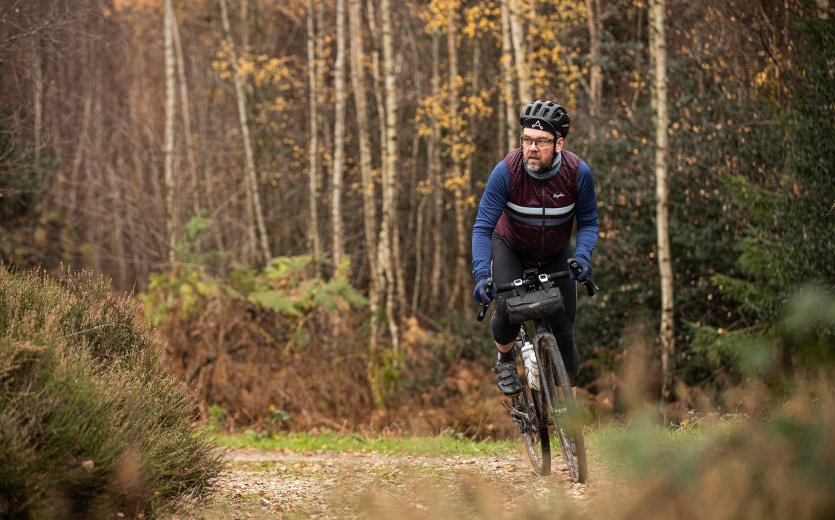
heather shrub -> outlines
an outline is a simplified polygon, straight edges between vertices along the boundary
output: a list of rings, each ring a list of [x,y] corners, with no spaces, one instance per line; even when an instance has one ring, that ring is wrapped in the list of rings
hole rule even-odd
[[[180,496],[204,493],[222,468],[219,453],[203,432],[193,428],[194,406],[188,393],[161,368],[157,341],[130,299],[112,296],[106,284],[88,274],[70,274],[61,283],[40,272],[0,270],[0,517],[106,517],[120,512],[130,516],[148,516]]]

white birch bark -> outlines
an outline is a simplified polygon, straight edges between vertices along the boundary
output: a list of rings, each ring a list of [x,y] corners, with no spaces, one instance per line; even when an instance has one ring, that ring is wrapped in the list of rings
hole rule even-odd
[[[462,313],[466,312],[466,306],[468,302],[468,296],[465,289],[466,263],[466,233],[464,215],[463,186],[467,183],[462,170],[461,151],[461,126],[458,78],[457,39],[456,22],[453,10],[449,15],[447,27],[447,48],[449,64],[448,108],[452,117],[451,138],[451,149],[452,167],[449,173],[452,187],[454,206],[456,244],[455,269],[453,277],[453,287],[447,308],[454,309],[460,299]]]
[[[441,279],[443,264],[443,224],[444,190],[441,179],[441,139],[440,128],[439,124],[433,124],[428,147],[430,178],[430,182],[433,198],[431,225],[435,231],[433,235],[433,253],[430,280],[430,295],[432,306],[437,308],[441,295],[442,284],[436,282]],[[431,97],[435,103],[440,97],[441,86],[440,81],[441,76],[440,69],[440,31],[436,29],[433,33],[432,54],[432,64]]]
[[[397,159],[396,127],[397,117],[397,95],[395,71],[395,62],[391,21],[391,10],[389,0],[382,0],[380,5],[383,47],[383,61],[385,100],[385,155],[383,163],[383,192],[382,223],[379,246],[380,266],[384,272],[380,280],[385,282],[386,304],[386,311],[393,352],[396,359],[399,348],[399,326],[395,307],[396,297],[396,277],[394,272],[392,244],[391,236],[394,231],[394,215],[396,211],[396,176],[395,171]]]
[[[515,112],[514,107],[519,104],[514,95],[513,67],[513,56],[512,51],[513,47],[510,32],[510,18],[507,0],[501,0],[502,49],[501,61],[502,67],[502,89],[505,111],[505,133],[507,140],[507,150],[515,149],[517,140],[515,129]]]
[[[590,101],[589,112],[592,117],[599,116],[602,97],[602,85],[601,44],[602,30],[600,18],[600,4],[599,0],[586,0],[587,14],[587,25],[589,33],[590,49],[589,60],[590,64],[589,71],[589,95]]]
[[[165,68],[165,111],[164,164],[165,203],[166,213],[166,227],[168,242],[168,258],[172,265],[175,260],[175,249],[177,244],[176,231],[175,197],[174,150],[175,137],[174,130],[174,120],[176,107],[175,76],[175,60],[173,44],[173,9],[172,0],[165,0],[164,7],[164,46]]]
[[[316,45],[317,41],[317,35],[314,18],[315,16],[313,0],[307,0],[307,46],[309,97],[309,126],[308,151],[309,182],[308,187],[309,220],[308,225],[308,238],[313,258],[317,265],[322,256],[321,238],[318,229],[319,216],[318,212],[320,153],[318,121],[319,79]]]
[[[524,23],[522,19],[521,8],[521,0],[507,0],[509,3],[509,14],[516,69],[517,79],[520,99],[525,103],[532,101],[529,85],[529,72],[527,62],[527,48],[523,32],[523,27]]]
[[[665,0],[650,0],[649,5],[650,43],[650,52],[654,66],[653,99],[655,138],[656,216],[658,260],[661,288],[661,320],[659,338],[661,343],[663,384],[662,389],[662,397],[667,400],[671,394],[674,346],[674,321],[673,276],[671,250],[669,235],[669,213],[668,164],[668,129],[669,125],[668,108],[665,31]]]
[[[377,220],[374,183],[372,173],[372,159],[365,77],[363,56],[362,21],[361,0],[349,0],[350,51],[351,61],[351,78],[357,117],[357,129],[359,145],[359,155],[363,202],[365,242],[370,275],[369,293],[370,311],[370,340],[372,350],[376,347],[378,328],[377,316],[380,298],[377,265]]]
[[[265,266],[270,262],[272,257],[269,249],[268,240],[260,199],[257,176],[252,145],[250,137],[244,92],[243,80],[238,69],[238,61],[231,33],[226,0],[220,0],[223,27],[229,51],[229,59],[232,70],[235,87],[239,117],[245,154],[248,188],[251,195],[252,207],[260,240],[262,262]]]
[[[334,155],[332,175],[331,196],[332,252],[332,260],[335,272],[338,269],[343,255],[342,230],[342,212],[343,168],[346,90],[345,83],[345,17],[344,0],[336,0],[336,38],[337,48],[334,67],[335,85],[335,113],[334,136]]]

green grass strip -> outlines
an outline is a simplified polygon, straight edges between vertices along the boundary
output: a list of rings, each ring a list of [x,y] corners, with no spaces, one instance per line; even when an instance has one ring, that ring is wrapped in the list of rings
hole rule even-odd
[[[266,435],[249,429],[239,434],[218,434],[214,437],[220,445],[232,448],[255,448],[269,450],[285,450],[301,453],[341,452],[378,453],[408,455],[453,456],[504,456],[516,453],[522,445],[521,440],[475,441],[453,435],[443,435],[432,437],[396,437],[366,436],[359,434],[341,434],[329,431],[321,431],[317,433],[291,432]]]

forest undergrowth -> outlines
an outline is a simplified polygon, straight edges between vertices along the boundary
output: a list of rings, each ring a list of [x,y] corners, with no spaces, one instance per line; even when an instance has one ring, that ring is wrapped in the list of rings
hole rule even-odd
[[[223,457],[207,434],[193,425],[197,411],[190,393],[167,373],[161,362],[158,339],[139,315],[135,300],[126,297],[115,298],[106,284],[88,273],[68,274],[61,282],[39,271],[16,271],[0,267],[0,518],[106,518],[119,514],[144,518],[181,497],[205,494],[223,466]]]

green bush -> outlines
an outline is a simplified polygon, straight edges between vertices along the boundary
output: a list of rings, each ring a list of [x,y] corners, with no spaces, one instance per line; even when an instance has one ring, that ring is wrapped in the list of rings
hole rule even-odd
[[[176,497],[204,493],[222,468],[220,454],[205,435],[191,426],[193,406],[189,396],[159,365],[158,346],[150,329],[137,317],[138,311],[128,298],[114,298],[105,284],[86,274],[71,275],[62,284],[39,272],[11,272],[0,268],[0,517],[105,517],[117,512],[147,517]]]

